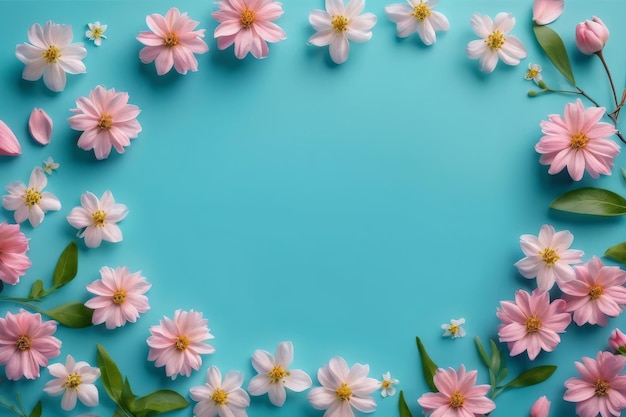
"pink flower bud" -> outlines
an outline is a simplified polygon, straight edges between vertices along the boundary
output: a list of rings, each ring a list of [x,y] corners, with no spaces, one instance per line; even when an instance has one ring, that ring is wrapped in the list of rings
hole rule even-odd
[[[547,417],[549,413],[551,403],[546,396],[542,396],[534,403],[530,411],[530,417]]]
[[[575,41],[578,48],[583,54],[591,55],[601,51],[608,40],[609,36],[609,30],[600,18],[593,16],[592,21],[586,20],[578,24],[576,27]]]
[[[618,352],[626,350],[626,335],[619,330],[620,329],[615,329],[611,334],[608,341],[610,347],[616,352]]]
[[[38,108],[34,108],[30,116],[28,126],[29,131],[33,139],[38,143],[42,145],[47,145],[50,141],[53,126],[53,122],[47,113],[42,109]]]
[[[562,14],[564,7],[564,0],[535,0],[533,4],[533,20],[539,25],[546,25],[554,21]]]
[[[16,156],[22,153],[21,147],[16,137],[9,127],[5,123],[0,120],[0,155],[11,156]]]

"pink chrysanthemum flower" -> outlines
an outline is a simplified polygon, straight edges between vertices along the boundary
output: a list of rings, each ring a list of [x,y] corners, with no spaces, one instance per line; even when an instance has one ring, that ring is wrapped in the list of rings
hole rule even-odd
[[[594,256],[590,261],[583,265],[575,267],[576,275],[576,280],[561,284],[560,288],[565,295],[564,299],[567,303],[567,311],[572,312],[574,321],[578,326],[588,323],[606,326],[608,322],[607,317],[616,317],[623,311],[623,307],[626,303],[626,289],[623,285],[626,281],[626,272],[615,266],[605,266],[599,258]]]
[[[50,374],[56,378],[46,383],[43,389],[47,393],[52,396],[57,396],[63,394],[61,405],[61,409],[68,411],[74,409],[78,399],[85,405],[91,407],[97,406],[99,402],[98,391],[94,383],[101,375],[100,369],[96,367],[92,367],[86,362],[82,361],[76,362],[71,355],[67,355],[65,364],[58,363],[47,366]]]
[[[197,72],[198,62],[194,54],[205,54],[208,50],[208,45],[203,41],[205,29],[194,30],[200,23],[188,17],[186,12],[181,14],[177,8],[171,8],[165,15],[153,14],[146,17],[146,22],[150,30],[140,32],[136,39],[146,46],[140,52],[139,56],[142,63],[146,64],[154,61],[158,75],[162,75],[168,72],[174,67],[177,72],[184,75],[189,71]]]
[[[571,315],[567,313],[565,301],[559,299],[550,303],[548,291],[534,290],[531,295],[521,289],[515,292],[515,302],[507,301],[501,301],[501,307],[497,311],[497,317],[503,322],[498,327],[499,340],[508,344],[510,355],[514,356],[526,351],[530,360],[534,360],[541,350],[552,352],[560,342],[560,338],[558,334],[563,332],[571,322]]]
[[[85,303],[85,306],[94,310],[92,321],[94,325],[105,323],[107,329],[124,326],[128,321],[134,323],[139,317],[140,313],[146,313],[150,308],[148,299],[144,294],[151,288],[151,284],[147,282],[145,277],[141,276],[141,272],[130,273],[127,267],[119,267],[115,269],[106,266],[100,269],[101,278],[86,286],[88,291],[96,295]]]
[[[0,281],[12,285],[19,283],[19,278],[24,275],[31,266],[31,262],[26,253],[29,249],[29,241],[21,231],[19,225],[12,225],[4,222],[0,224]]]
[[[61,209],[61,204],[57,197],[49,192],[42,192],[47,184],[47,179],[41,167],[36,167],[31,173],[28,186],[19,181],[11,182],[6,188],[9,194],[2,197],[2,206],[8,210],[14,211],[14,218],[17,223],[21,223],[28,219],[32,227],[36,227],[40,225],[43,220],[47,211],[57,211]]]
[[[215,30],[214,35],[218,42],[218,49],[224,50],[234,43],[235,56],[239,59],[243,59],[249,52],[256,58],[266,58],[270,52],[267,43],[275,43],[286,39],[286,34],[279,26],[271,21],[278,19],[283,14],[282,3],[272,0],[221,0],[216,3],[219,10],[211,14],[213,18],[220,23]]]
[[[130,146],[130,139],[136,138],[143,128],[136,119],[140,112],[139,108],[135,105],[128,104],[129,95],[125,92],[116,93],[115,89],[106,90],[103,86],[99,85],[95,89],[91,90],[88,97],[81,97],[76,100],[77,108],[70,110],[75,114],[67,119],[72,129],[83,132],[79,137],[77,145],[87,151],[93,149],[97,160],[108,158],[112,147],[119,153],[125,153],[124,147]]]
[[[563,117],[557,114],[549,115],[548,120],[540,123],[544,135],[536,145],[535,150],[542,155],[539,162],[543,165],[550,165],[549,174],[555,174],[560,172],[566,167],[571,178],[576,181],[581,180],[585,170],[594,178],[598,178],[600,174],[610,175],[614,159],[620,152],[619,146],[614,142],[606,138],[614,134],[616,130],[611,124],[600,122],[605,112],[605,107],[592,107],[585,109],[580,98],[574,103],[566,104]]]
[[[456,372],[452,367],[447,370],[439,368],[434,376],[433,381],[439,392],[435,393],[430,392],[422,395],[417,401],[422,407],[425,415],[431,414],[436,416],[472,417],[476,415],[484,415],[489,413],[495,409],[495,403],[486,396],[490,389],[490,385],[476,385],[477,373],[475,370],[467,372],[464,365],[461,365]]]
[[[60,354],[61,341],[53,336],[57,329],[55,321],[42,322],[42,318],[39,313],[35,314],[22,310],[17,314],[7,313],[5,318],[0,318],[0,365],[5,365],[6,376],[10,380],[17,380],[23,377],[34,380],[40,376],[40,366],[48,366],[48,359],[56,357]]]
[[[620,375],[626,363],[626,357],[608,352],[598,352],[595,360],[588,357],[583,357],[582,362],[576,362],[575,366],[582,377],[568,379],[564,384],[567,389],[563,397],[564,401],[575,402],[577,415],[581,417],[596,417],[599,413],[602,417],[621,416],[621,409],[626,409],[626,375]]]
[[[201,354],[212,354],[216,349],[203,341],[214,338],[207,325],[209,320],[202,318],[202,313],[191,310],[187,312],[179,309],[175,311],[173,320],[166,317],[160,321],[159,325],[150,327],[151,336],[147,339],[147,343],[150,348],[148,360],[155,361],[155,367],[166,366],[166,375],[174,380],[179,375],[189,376],[192,369],[198,370],[202,363]]]

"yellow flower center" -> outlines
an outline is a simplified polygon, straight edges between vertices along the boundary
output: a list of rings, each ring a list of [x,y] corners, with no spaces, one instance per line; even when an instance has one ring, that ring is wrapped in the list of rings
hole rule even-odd
[[[465,398],[464,397],[459,390],[455,390],[451,396],[450,397],[450,407],[454,409],[457,409],[463,407]]]
[[[211,397],[211,398],[217,406],[218,405],[223,406],[227,405],[227,401],[228,395],[225,391],[219,388],[216,388]]]
[[[242,27],[247,29],[248,28],[254,23],[255,19],[255,12],[247,8],[241,12],[241,16],[240,18]]]
[[[414,10],[412,14],[415,18],[421,22],[423,22],[427,17],[431,16],[432,13],[430,8],[429,8],[427,3],[421,2],[418,5],[414,6]]]
[[[340,387],[336,389],[336,395],[340,402],[341,401],[345,401],[350,400],[352,393],[352,391],[345,382]]]
[[[391,387],[392,386],[392,382],[389,380],[383,380],[381,383],[381,388],[383,389],[387,389]]]
[[[540,72],[539,70],[530,68],[532,69],[529,69],[526,75],[526,78],[530,80],[530,79],[534,79]]]
[[[76,373],[71,373],[73,374],[68,375],[65,382],[63,383],[63,387],[67,388],[68,389],[73,389],[78,390],[79,385],[81,384],[82,380],[81,376]]]
[[[176,339],[175,346],[177,350],[182,351],[187,349],[190,343],[189,339],[186,336],[182,335]]]
[[[593,300],[595,300],[602,296],[604,291],[602,287],[598,285],[595,285],[591,286],[588,293],[590,298]]]
[[[453,335],[457,335],[459,332],[459,325],[451,325],[448,327],[448,331]]]
[[[106,130],[110,130],[113,124],[113,120],[111,115],[107,114],[102,114],[100,119],[97,125],[98,126],[100,130],[104,131]]]
[[[485,40],[485,42],[489,49],[494,50],[498,50],[503,46],[505,42],[505,38],[503,33],[499,30],[496,30],[490,34]]]
[[[348,22],[348,18],[344,16],[338,15],[337,16],[333,16],[331,23],[334,28],[337,32],[343,32],[347,30]]]
[[[270,383],[278,383],[278,382],[283,380],[285,377],[290,375],[290,372],[286,370],[279,365],[277,365],[273,367],[273,369],[266,375],[270,378]]]
[[[535,315],[533,315],[526,320],[525,325],[526,323],[527,333],[530,334],[535,333],[539,331],[540,330],[542,325],[542,321]]]
[[[178,39],[176,34],[172,32],[169,32],[163,40],[163,45],[168,47],[170,48],[176,46],[178,43]]]
[[[117,305],[121,305],[124,301],[126,297],[126,295],[125,291],[120,289],[121,290],[117,290],[113,295],[112,299],[113,303]]]
[[[42,53],[42,56],[45,61],[49,64],[58,62],[58,58],[62,57],[60,51],[56,46],[52,45],[51,45],[47,50]]]
[[[17,349],[20,351],[25,351],[30,349],[31,345],[31,341],[26,335],[22,335],[18,337],[16,344]]]
[[[584,133],[580,132],[579,132],[571,136],[571,138],[570,147],[575,150],[584,149],[589,141],[589,139]]]
[[[545,248],[544,250],[539,252],[540,255],[545,263],[547,267],[552,267],[560,258],[554,249],[550,248]]]
[[[37,190],[29,187],[23,197],[26,207],[27,205],[30,209],[31,208],[35,205],[39,204],[40,201],[42,197],[41,193]]]
[[[96,27],[92,32],[92,36],[95,38],[99,38],[101,37],[103,33],[103,29],[100,27]]]
[[[607,395],[610,387],[609,383],[600,379],[598,379],[595,384],[595,394],[598,396],[603,396]]]
[[[101,210],[97,210],[96,212],[92,213],[93,225],[99,227],[104,227],[106,218],[106,214],[105,212]]]

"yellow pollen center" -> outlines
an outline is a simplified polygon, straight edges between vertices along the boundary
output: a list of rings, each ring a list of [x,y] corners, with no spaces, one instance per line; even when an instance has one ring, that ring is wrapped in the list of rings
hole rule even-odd
[[[112,299],[113,303],[117,305],[121,305],[124,301],[126,297],[126,294],[124,290],[117,290],[113,295]]]
[[[22,335],[18,337],[16,344],[17,349],[20,351],[25,351],[30,349],[31,345],[31,341],[26,335]]]
[[[352,393],[352,391],[345,382],[340,387],[336,389],[336,395],[340,402],[341,401],[345,401],[350,400]]]
[[[489,49],[494,50],[498,50],[503,46],[505,42],[505,38],[503,33],[499,30],[496,30],[490,34],[485,40],[485,42]]]
[[[187,349],[190,343],[189,339],[186,336],[182,335],[177,338],[175,344],[177,350],[182,351]]]
[[[588,293],[590,298],[593,300],[595,300],[602,296],[604,291],[602,287],[598,285],[593,285],[595,286],[591,286]]]
[[[98,126],[100,130],[104,131],[105,130],[110,130],[113,124],[113,120],[111,115],[107,114],[102,114],[100,119],[97,125]]]
[[[554,249],[550,248],[547,248],[542,251],[539,252],[540,255],[545,263],[547,267],[552,267],[560,258]]]
[[[534,79],[539,73],[540,72],[536,69],[529,69],[526,75],[527,78],[530,79]]]
[[[610,387],[610,385],[605,381],[598,379],[595,384],[595,394],[598,396],[603,396],[607,395]]]
[[[163,45],[168,47],[170,48],[176,46],[178,43],[178,39],[176,34],[172,32],[169,32],[163,40]]]
[[[217,406],[218,405],[223,406],[227,404],[227,402],[228,394],[220,388],[216,388],[211,397],[211,398]]]
[[[381,388],[383,389],[387,389],[391,387],[392,383],[390,380],[383,380],[381,383]]]
[[[42,53],[42,56],[45,61],[50,64],[53,63],[57,63],[59,57],[60,59],[61,55],[60,51],[56,46],[52,45],[47,49],[47,50]]]
[[[39,204],[40,201],[42,197],[41,193],[37,190],[29,187],[23,197],[26,207],[27,205],[30,209],[31,208],[35,205]]]
[[[78,390],[79,385],[81,384],[82,380],[81,376],[76,373],[71,373],[73,374],[68,375],[65,382],[64,381],[63,387],[70,389]]]
[[[570,147],[575,150],[584,149],[589,141],[589,139],[584,133],[580,132],[571,136],[571,138]]]
[[[270,378],[270,383],[277,383],[283,380],[285,377],[290,375],[290,372],[284,369],[279,365],[277,365],[266,375]]]
[[[464,397],[459,390],[455,390],[451,396],[450,397],[450,407],[454,409],[457,409],[463,407],[465,398]]]
[[[430,8],[429,8],[427,3],[421,2],[418,5],[414,6],[414,10],[412,14],[415,18],[421,22],[423,22],[427,17],[431,16],[432,13]]]
[[[97,210],[96,212],[92,213],[92,217],[94,226],[100,227],[104,227],[106,218],[106,214],[105,212],[101,210]]]
[[[241,19],[240,17],[242,27],[247,29],[248,28],[254,23],[255,19],[255,15],[254,11],[251,10],[246,8],[241,13]]]
[[[348,18],[344,16],[336,15],[338,16],[333,16],[331,23],[334,28],[337,32],[343,32],[347,30],[348,20]]]
[[[101,37],[103,32],[102,28],[98,27],[99,28],[95,28],[92,32],[92,36],[95,38],[99,38]]]
[[[533,315],[526,320],[525,325],[526,323],[527,333],[529,334],[538,332],[541,328],[542,324],[542,321],[535,315]]]
[[[459,333],[459,326],[457,325],[451,325],[448,327],[448,331],[453,335],[455,335]]]

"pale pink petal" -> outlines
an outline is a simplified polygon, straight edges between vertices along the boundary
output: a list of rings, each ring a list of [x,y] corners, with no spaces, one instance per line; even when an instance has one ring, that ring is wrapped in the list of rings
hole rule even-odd
[[[533,4],[533,19],[537,24],[542,25],[546,25],[556,20],[562,13],[564,9],[564,0],[535,0]]]
[[[10,128],[0,119],[0,155],[10,156],[14,156],[19,155],[22,153],[21,147],[16,137]]]
[[[50,141],[52,133],[53,123],[49,115],[42,109],[38,108],[34,108],[31,113],[28,125],[29,131],[33,139],[38,143],[42,145],[47,145]]]

